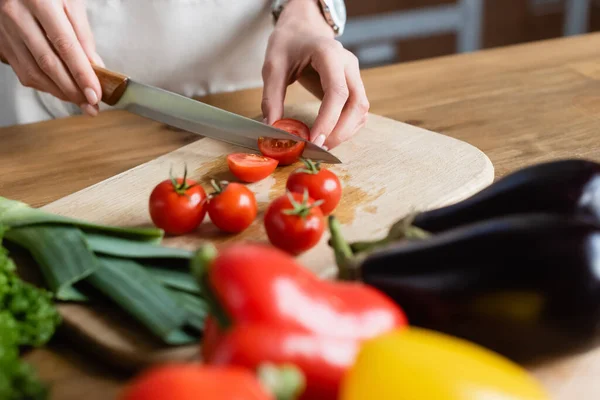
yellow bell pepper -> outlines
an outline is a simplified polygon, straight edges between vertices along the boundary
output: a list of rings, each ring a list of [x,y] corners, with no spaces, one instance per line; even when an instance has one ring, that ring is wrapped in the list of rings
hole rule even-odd
[[[343,379],[339,400],[528,400],[546,400],[550,398],[533,377],[518,365],[496,353],[470,342],[434,331],[411,327],[379,336],[364,343],[353,366]]]

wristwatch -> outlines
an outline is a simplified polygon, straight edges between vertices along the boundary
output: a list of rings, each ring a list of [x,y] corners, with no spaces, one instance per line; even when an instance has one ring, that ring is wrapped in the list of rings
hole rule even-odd
[[[326,21],[332,28],[336,36],[342,35],[345,27],[347,17],[346,16],[346,9],[344,0],[315,0],[320,7]],[[272,4],[272,12],[276,22],[285,6],[290,0],[274,0]]]

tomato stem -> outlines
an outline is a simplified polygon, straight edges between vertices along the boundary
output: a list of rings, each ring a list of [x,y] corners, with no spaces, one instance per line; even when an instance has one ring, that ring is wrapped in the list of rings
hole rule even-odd
[[[311,208],[318,207],[325,201],[319,200],[310,205],[308,204],[309,196],[307,189],[305,187],[304,191],[302,203],[298,203],[294,198],[291,192],[287,191],[287,196],[291,203],[293,207],[292,209],[283,210],[282,212],[287,215],[296,215],[302,218],[305,218],[310,215]]]
[[[192,275],[196,278],[197,282],[200,287],[202,295],[206,300],[210,309],[210,314],[214,316],[221,329],[225,329],[231,325],[231,322],[226,313],[220,304],[211,288],[209,280],[209,274],[212,263],[217,255],[217,249],[211,244],[206,244],[198,249],[195,253],[190,262],[190,267]]]
[[[184,163],[184,173],[182,181],[179,185],[176,179],[173,175],[172,171],[172,167],[171,165],[169,176],[170,174],[170,179],[174,188],[175,192],[180,195],[186,195],[187,190],[194,187],[197,184],[188,185],[187,180],[187,165],[188,164]]]
[[[301,157],[300,159],[304,164],[306,168],[301,169],[302,172],[304,172],[308,174],[318,174],[320,170],[320,169],[321,162],[319,161],[315,162],[309,159]]]
[[[333,215],[329,215],[328,221],[331,238],[331,245],[333,248],[335,255],[336,263],[338,267],[338,279],[349,281],[360,280],[360,263],[353,253],[349,245],[343,237],[341,230],[341,226],[338,220]]]
[[[229,182],[225,181],[222,181],[218,182],[214,179],[211,180],[211,185],[214,189],[214,193],[213,191],[212,195],[217,195],[222,193],[225,189]]]
[[[262,385],[278,400],[295,400],[304,392],[306,385],[305,377],[301,370],[292,364],[284,364],[280,366],[270,363],[263,363],[258,367],[257,372],[258,378]]]

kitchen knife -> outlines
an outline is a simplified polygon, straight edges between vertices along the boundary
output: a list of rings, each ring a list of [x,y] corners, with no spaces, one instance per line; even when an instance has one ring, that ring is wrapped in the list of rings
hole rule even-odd
[[[337,157],[311,142],[261,122],[232,113],[181,95],[137,82],[124,75],[100,67],[93,66],[102,88],[102,101],[107,104],[180,129],[253,150],[258,150],[258,137],[266,137],[306,142],[303,157],[326,163],[337,164],[341,162]]]

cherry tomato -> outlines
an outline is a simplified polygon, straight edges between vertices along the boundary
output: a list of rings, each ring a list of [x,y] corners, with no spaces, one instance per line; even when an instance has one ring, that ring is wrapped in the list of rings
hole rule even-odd
[[[342,187],[339,178],[330,170],[321,168],[319,162],[315,163],[310,160],[302,160],[305,164],[305,168],[298,168],[289,175],[286,184],[286,189],[292,192],[303,193],[306,189],[311,199],[324,201],[319,207],[324,215],[328,215],[337,207],[342,195]]]
[[[169,234],[176,235],[188,233],[196,229],[204,219],[206,214],[205,201],[207,197],[205,190],[196,182],[187,178],[187,167],[183,178],[173,178],[160,182],[153,190],[149,199],[149,212],[152,220],[155,225]]]
[[[215,367],[189,363],[170,363],[149,368],[131,381],[120,395],[119,400],[193,400],[197,399],[224,400],[237,399],[260,400],[273,400],[273,396],[269,394],[250,369],[232,366],[224,367]]]
[[[211,220],[219,229],[229,233],[238,233],[246,229],[255,220],[258,208],[254,193],[244,185],[239,183],[229,183],[223,182],[219,184],[213,181],[215,192],[210,195],[208,202],[208,213]]]
[[[276,168],[278,164],[277,160],[267,157],[255,154],[237,153],[227,155],[227,160],[230,171],[241,181],[250,183],[259,181],[270,175]]]
[[[323,214],[319,206],[321,201],[316,202],[308,196],[308,191],[303,194],[288,192],[286,194],[279,197],[270,204],[265,214],[264,221],[266,232],[271,244],[293,255],[298,255],[308,250],[316,245],[322,236],[324,229],[325,222]]]
[[[261,137],[258,141],[259,151],[265,156],[278,160],[279,165],[289,165],[295,163],[303,153],[305,146],[305,142]],[[287,118],[276,121],[273,125],[275,127],[307,140],[310,138],[310,129],[303,122],[290,118]]]

